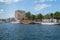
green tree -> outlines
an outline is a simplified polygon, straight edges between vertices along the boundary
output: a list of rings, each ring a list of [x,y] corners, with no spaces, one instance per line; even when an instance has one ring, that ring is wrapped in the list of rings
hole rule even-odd
[[[56,19],[60,19],[60,12],[55,12],[54,15],[55,20]]]
[[[31,20],[35,20],[35,15],[31,14]]]
[[[54,14],[52,12],[50,15],[52,19],[54,18]]]
[[[36,18],[40,20],[41,22],[43,17],[43,16],[40,12],[40,14],[38,14]]]
[[[44,19],[50,19],[51,17],[51,15],[50,14],[46,14],[44,17]]]
[[[26,19],[30,20],[31,13],[29,12],[27,12],[25,16],[25,20]]]

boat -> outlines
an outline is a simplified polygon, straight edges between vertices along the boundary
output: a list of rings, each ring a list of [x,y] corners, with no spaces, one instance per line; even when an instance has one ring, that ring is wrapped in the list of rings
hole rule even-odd
[[[20,23],[25,24],[34,24],[34,22],[29,20],[24,20]]]
[[[60,23],[52,22],[41,22],[42,25],[55,25]]]
[[[32,21],[36,24],[40,24],[42,22]]]
[[[20,23],[20,20],[16,20],[18,21],[13,21],[10,23]]]

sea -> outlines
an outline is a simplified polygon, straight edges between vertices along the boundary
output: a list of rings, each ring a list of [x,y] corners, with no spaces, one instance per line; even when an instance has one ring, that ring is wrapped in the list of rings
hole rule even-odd
[[[2,23],[4,24],[0,24],[0,40],[60,40],[60,25],[48,25],[34,24],[18,24],[6,23]]]

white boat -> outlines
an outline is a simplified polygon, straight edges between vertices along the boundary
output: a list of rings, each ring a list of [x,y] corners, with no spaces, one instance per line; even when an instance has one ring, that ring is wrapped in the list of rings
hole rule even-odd
[[[53,25],[58,24],[60,23],[50,22],[41,22],[42,25]]]
[[[13,23],[20,23],[18,22],[10,22]]]
[[[13,21],[10,23],[20,23],[20,20],[16,20],[18,21]]]

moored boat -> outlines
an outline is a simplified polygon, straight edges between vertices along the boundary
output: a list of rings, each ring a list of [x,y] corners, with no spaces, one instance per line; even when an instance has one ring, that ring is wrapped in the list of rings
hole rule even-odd
[[[25,24],[34,24],[34,22],[29,20],[24,20],[20,23]]]
[[[20,20],[16,20],[18,21],[13,21],[10,23],[20,23]]]
[[[50,22],[41,22],[42,25],[55,25],[60,23]]]

